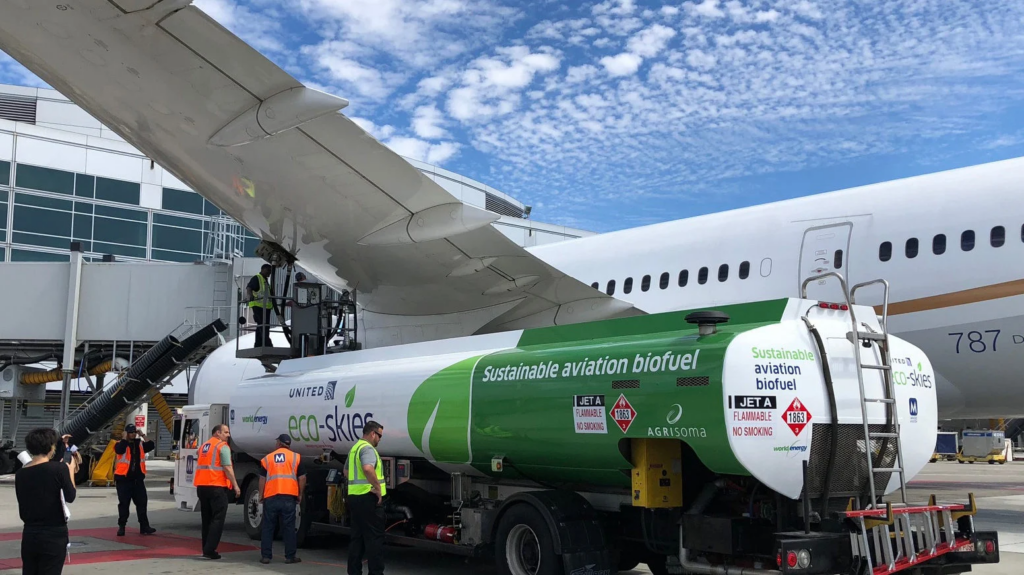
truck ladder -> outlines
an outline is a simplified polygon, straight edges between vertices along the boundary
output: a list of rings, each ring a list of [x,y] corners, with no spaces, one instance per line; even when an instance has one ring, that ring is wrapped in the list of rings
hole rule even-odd
[[[885,485],[881,486],[881,493],[875,483],[875,473],[897,473],[900,479],[900,492],[902,505],[907,505],[906,481],[902,453],[902,448],[890,357],[890,348],[887,326],[889,283],[880,279],[858,284],[849,290],[843,276],[837,272],[829,272],[804,279],[801,287],[802,297],[808,300],[807,287],[812,282],[834,276],[839,281],[848,310],[852,328],[847,337],[853,346],[859,389],[859,394],[865,443],[870,509],[878,504],[884,494]],[[882,313],[878,318],[881,331],[876,333],[867,324],[858,322],[854,308],[856,293],[859,289],[876,284],[883,285],[883,300]],[[866,397],[864,370],[877,370],[881,372],[883,382],[882,389],[883,397]],[[880,403],[886,406],[886,422],[882,431],[872,431],[868,418],[868,407],[869,403]],[[890,442],[894,444],[896,465],[892,467],[879,467],[875,460],[873,441],[879,441],[878,459],[883,457]],[[861,344],[871,348],[876,343],[879,350],[879,364],[866,364],[861,354]]]

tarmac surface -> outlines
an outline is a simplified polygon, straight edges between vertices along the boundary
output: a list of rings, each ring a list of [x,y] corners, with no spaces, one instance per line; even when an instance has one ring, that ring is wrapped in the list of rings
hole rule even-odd
[[[165,575],[203,573],[215,569],[224,575],[265,572],[269,573],[310,574],[329,569],[345,572],[347,540],[340,538],[325,548],[299,549],[302,564],[286,565],[283,561],[283,544],[276,540],[274,563],[265,566],[260,564],[258,543],[249,539],[243,531],[240,506],[230,507],[220,550],[223,560],[211,561],[200,557],[200,514],[176,511],[168,483],[172,468],[168,462],[155,461],[147,464],[151,474],[147,480],[150,520],[159,533],[152,536],[140,536],[133,507],[127,537],[116,537],[117,498],[113,488],[82,488],[71,508],[71,556],[63,572],[73,575],[106,575],[113,569],[134,575]],[[1001,564],[975,567],[974,573],[985,575],[1018,575],[1024,572],[1024,461],[997,465],[960,465],[948,462],[931,463],[910,483],[912,500],[925,501],[932,492],[942,501],[966,501],[968,491],[975,493],[979,509],[975,522],[977,529],[1000,531]],[[497,571],[488,561],[467,559],[434,552],[388,546],[386,550],[386,572],[395,575],[420,574],[493,574]],[[21,525],[12,481],[0,481],[0,573],[20,573]],[[650,573],[642,566],[630,574]]]

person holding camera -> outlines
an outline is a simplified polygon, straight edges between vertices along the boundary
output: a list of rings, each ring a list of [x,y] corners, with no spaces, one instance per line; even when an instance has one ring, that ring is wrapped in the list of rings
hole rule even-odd
[[[155,450],[155,442],[150,440],[132,424],[125,426],[125,437],[115,444],[114,449],[116,455],[114,476],[118,499],[118,536],[124,536],[130,512],[130,504],[134,501],[140,525],[140,533],[144,535],[154,534],[156,530],[150,526],[147,513],[148,497],[144,481],[146,473],[145,454]]]
[[[69,537],[67,523],[69,517],[66,505],[73,502],[76,496],[75,475],[78,470],[78,459],[73,457],[66,463],[60,458],[55,459],[58,443],[62,443],[54,429],[40,428],[31,431],[24,439],[30,460],[15,474],[15,486],[20,516],[24,524],[21,548],[24,575],[60,575],[68,552]]]

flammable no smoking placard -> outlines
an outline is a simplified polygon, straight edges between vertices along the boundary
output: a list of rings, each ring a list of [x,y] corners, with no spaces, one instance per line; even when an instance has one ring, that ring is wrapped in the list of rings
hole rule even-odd
[[[575,395],[573,400],[574,416],[575,433],[594,433],[607,434],[605,395]]]

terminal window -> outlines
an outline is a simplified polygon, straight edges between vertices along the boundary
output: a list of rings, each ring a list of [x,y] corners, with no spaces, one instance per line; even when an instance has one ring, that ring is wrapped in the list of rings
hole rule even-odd
[[[70,195],[74,194],[75,178],[75,173],[24,164],[18,164],[16,168],[16,187]]]
[[[204,211],[204,198],[195,192],[185,191],[169,188],[163,188],[162,197],[162,209],[167,210],[203,215]]]
[[[4,161],[0,161],[0,185],[9,185],[10,181],[10,169],[11,165],[10,162]]]
[[[75,174],[75,195],[80,197],[89,198],[95,198],[96,178],[97,177],[84,174]]]
[[[139,205],[140,201],[140,184],[134,182],[130,182],[105,178],[101,177],[97,177],[95,187],[95,197],[98,199],[127,204]]]

